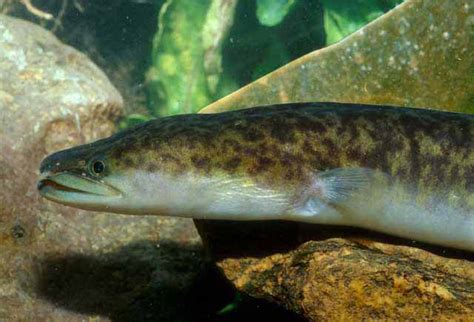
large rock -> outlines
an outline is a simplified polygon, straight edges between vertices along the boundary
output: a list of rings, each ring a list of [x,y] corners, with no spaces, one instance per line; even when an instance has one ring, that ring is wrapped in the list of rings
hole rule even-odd
[[[289,252],[262,257],[248,257],[244,259],[226,258],[218,264],[226,273],[228,278],[241,290],[253,296],[268,299],[303,315],[309,320],[314,321],[334,320],[359,321],[368,319],[381,320],[423,320],[428,319],[436,321],[470,320],[474,315],[474,271],[472,263],[457,259],[448,259],[421,251],[414,252],[406,247],[392,248],[382,244],[373,243],[364,247],[359,244],[341,239],[329,239],[322,242],[310,241]]]
[[[310,320],[365,320],[369,319],[398,320],[471,320],[474,315],[474,257],[472,253],[446,249],[358,229],[302,224],[291,222],[222,222],[196,221],[201,236],[221,269],[237,289],[258,298],[263,298],[289,308]],[[200,112],[211,113],[268,104],[308,101],[330,101],[428,107],[460,112],[474,112],[474,1],[434,1],[408,0],[398,7],[337,44],[311,53],[298,59],[218,101],[210,105]]]
[[[39,162],[48,154],[58,149],[80,144],[110,135],[115,129],[115,122],[122,112],[122,98],[105,76],[86,56],[58,41],[52,34],[33,24],[6,16],[0,15],[0,187],[0,320],[86,320],[92,316],[113,317],[117,319],[134,316],[139,318],[153,311],[158,319],[161,313],[172,316],[174,312],[166,306],[188,288],[191,281],[200,271],[202,263],[199,238],[190,220],[149,217],[133,217],[92,213],[61,206],[41,199],[36,190]]]
[[[254,297],[268,300],[302,315],[310,321],[333,320],[363,320],[369,317],[379,320],[397,320],[422,319],[442,320],[465,319],[474,316],[474,253],[445,249],[359,229],[287,222],[263,222],[258,224],[249,222],[214,222],[198,221],[199,232],[216,260],[217,265],[237,289]]]

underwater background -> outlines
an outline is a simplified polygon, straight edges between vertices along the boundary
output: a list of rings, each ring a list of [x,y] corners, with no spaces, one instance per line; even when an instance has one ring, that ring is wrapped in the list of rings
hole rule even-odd
[[[7,189],[0,199],[0,259],[7,264],[0,268],[0,320],[137,321],[239,321],[252,318],[279,321],[296,321],[305,319],[268,301],[255,299],[236,290],[211,263],[191,220],[174,218],[143,218],[101,214],[92,215],[46,204],[34,193],[38,162],[45,155],[61,148],[97,139],[156,117],[198,112],[207,106],[211,112],[275,102],[315,100],[330,100],[340,94],[341,101],[396,104],[401,106],[442,107],[451,111],[474,112],[474,73],[471,55],[474,22],[473,1],[440,1],[438,6],[421,1],[407,1],[417,8],[401,18],[395,27],[379,28],[368,35],[358,30],[404,2],[391,0],[171,0],[163,1],[141,0],[92,1],[84,0],[48,0],[40,1],[0,0],[0,52],[5,61],[14,54],[15,67],[24,65],[19,53],[9,41],[35,35],[35,40],[28,40],[37,51],[30,50],[25,59],[30,64],[40,61],[39,67],[20,72],[0,67],[1,104],[10,105],[10,76],[18,76],[19,82],[42,82],[43,61],[53,61],[61,67],[73,66],[85,75],[64,76],[60,68],[49,71],[54,82],[43,84],[34,98],[21,103],[36,112],[0,110],[2,147],[0,178]],[[56,36],[61,43],[43,38],[31,25],[13,22],[10,17],[33,22]],[[331,45],[326,62],[311,53]],[[454,22],[447,29],[437,23],[441,15]],[[81,77],[81,83],[65,90],[62,84]],[[268,76],[272,72],[307,54],[307,58]],[[253,84],[238,95],[217,101],[249,84]],[[54,86],[58,92],[43,101],[35,97],[46,97]],[[72,47],[87,57],[63,48],[61,42]],[[274,80],[275,87],[261,88],[260,84]],[[418,13],[424,23],[412,24]],[[293,84],[300,92],[284,91]],[[48,53],[57,51],[60,58],[50,58]],[[449,58],[436,64],[438,55]],[[333,84],[347,84],[349,91]],[[356,62],[357,71],[346,62]],[[80,112],[69,112],[71,105]]]
[[[4,1],[1,10],[7,14],[21,16],[36,22],[55,33],[62,41],[85,53],[102,68],[124,97],[127,117],[121,122],[122,127],[151,117],[196,112],[212,102],[232,92],[291,61],[315,50],[334,43],[365,25],[402,2],[398,0],[358,0],[354,1],[284,0],[170,1],[134,0],[104,1],[99,2],[75,0],[71,1],[43,1],[37,4],[39,9],[54,15],[54,19],[46,20],[29,12],[15,1]]]

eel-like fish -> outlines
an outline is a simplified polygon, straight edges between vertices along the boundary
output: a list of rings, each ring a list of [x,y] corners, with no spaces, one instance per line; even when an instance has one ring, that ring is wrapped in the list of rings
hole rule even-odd
[[[208,219],[253,220],[279,219],[315,223],[356,226],[434,244],[474,251],[474,115],[408,108],[330,103],[302,103],[259,107],[216,114],[192,114],[160,118],[123,131],[105,139],[54,153],[43,161],[40,168],[41,176],[38,186],[41,195],[53,201],[82,209],[130,214],[166,215]]]

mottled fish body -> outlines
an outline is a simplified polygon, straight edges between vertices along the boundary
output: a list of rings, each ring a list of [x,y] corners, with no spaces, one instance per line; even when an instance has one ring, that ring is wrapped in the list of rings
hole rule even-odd
[[[165,215],[212,219],[251,220],[278,219],[362,227],[403,237],[461,249],[474,250],[474,153],[473,149],[474,115],[420,109],[329,103],[303,103],[262,107],[215,114],[199,114],[172,116],[151,121],[99,141],[52,154],[42,162],[39,188],[42,195],[54,201],[84,209],[133,214]]]

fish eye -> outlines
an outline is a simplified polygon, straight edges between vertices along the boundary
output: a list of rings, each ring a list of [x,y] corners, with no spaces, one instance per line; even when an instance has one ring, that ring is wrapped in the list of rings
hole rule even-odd
[[[104,172],[105,168],[105,164],[104,162],[100,160],[95,160],[97,161],[92,162],[91,167],[91,171],[96,175],[98,175]]]

